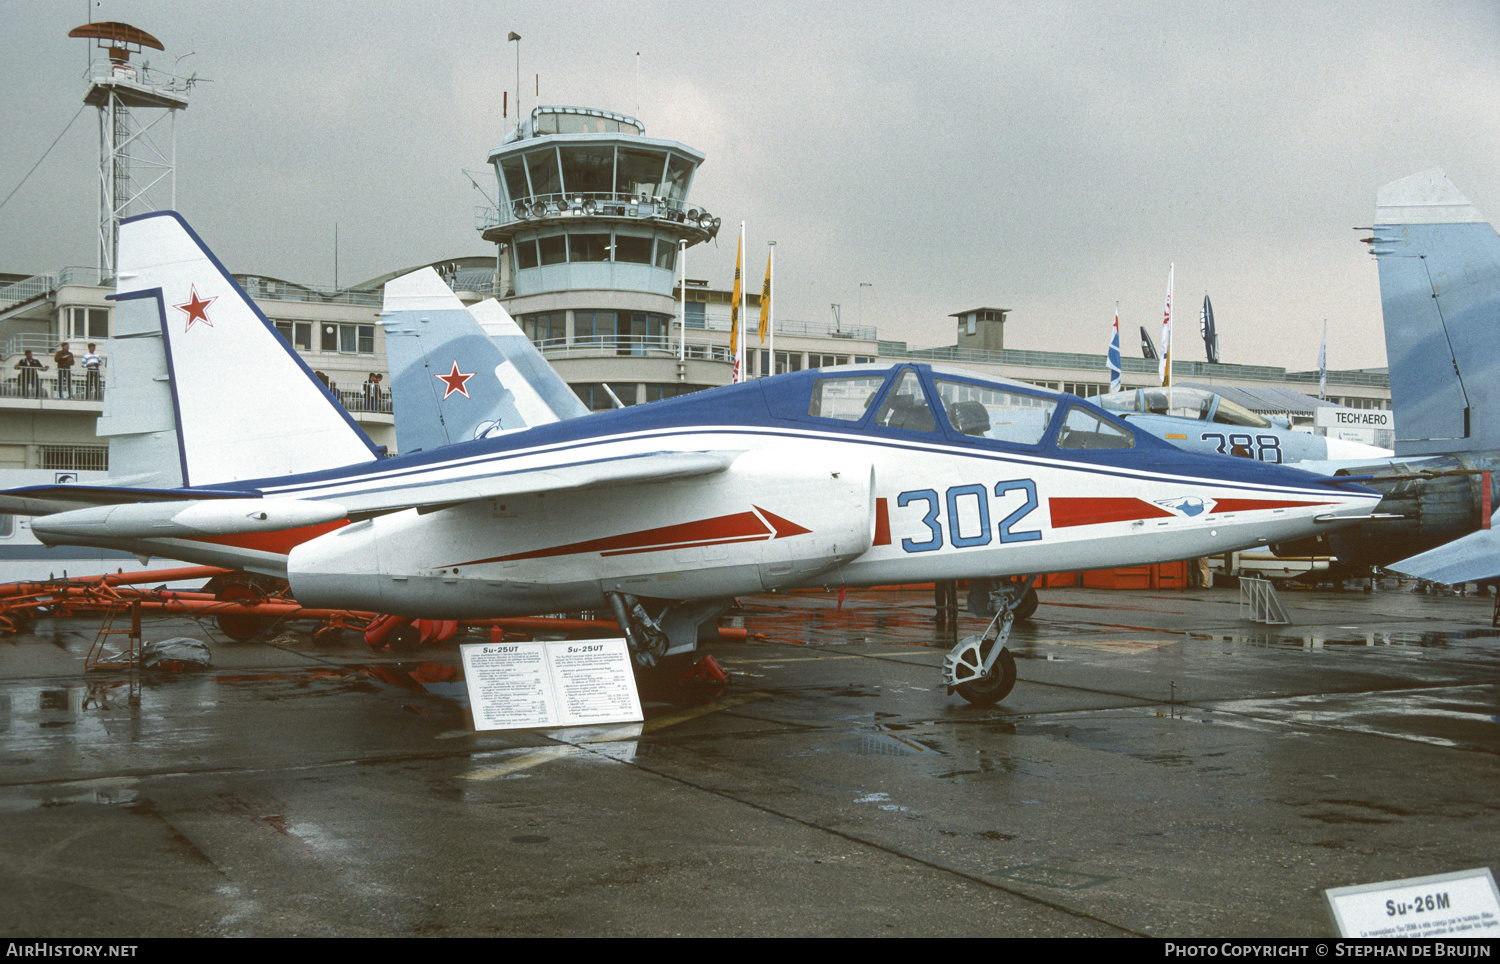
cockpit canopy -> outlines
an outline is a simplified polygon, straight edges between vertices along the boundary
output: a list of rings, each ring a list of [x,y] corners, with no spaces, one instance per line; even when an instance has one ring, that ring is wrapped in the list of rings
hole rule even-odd
[[[802,390],[806,413],[783,411],[782,416],[857,423],[869,429],[961,437],[1008,446],[1040,447],[1050,443],[1061,449],[1134,449],[1136,436],[1120,422],[1079,399],[1032,386],[987,379],[971,373],[941,369],[919,369],[911,366],[873,366],[806,373],[812,384]],[[778,398],[772,400],[773,412],[780,407]]]
[[[1097,396],[1094,401],[1107,410],[1120,413],[1160,415],[1234,425],[1261,428],[1272,427],[1273,423],[1264,417],[1218,394],[1197,388],[1176,387],[1138,389]]]

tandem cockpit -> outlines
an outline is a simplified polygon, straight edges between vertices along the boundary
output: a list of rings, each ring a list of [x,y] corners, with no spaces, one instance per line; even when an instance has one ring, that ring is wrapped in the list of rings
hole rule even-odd
[[[1218,423],[1226,425],[1256,428],[1289,427],[1284,419],[1275,422],[1214,392],[1194,387],[1155,387],[1122,391],[1098,396],[1093,400],[1108,411],[1129,415],[1134,414],[1156,415]]]
[[[862,365],[815,371],[764,385],[773,416],[844,425],[854,430],[900,438],[992,443],[998,448],[1085,450],[1127,450],[1137,447],[1137,435],[1118,418],[1081,399],[1039,387],[976,375],[966,371],[923,365],[872,366]]]

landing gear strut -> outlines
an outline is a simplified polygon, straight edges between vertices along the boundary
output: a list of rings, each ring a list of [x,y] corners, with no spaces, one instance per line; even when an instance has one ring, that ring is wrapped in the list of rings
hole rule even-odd
[[[648,614],[638,598],[632,595],[618,592],[608,592],[606,595],[617,623],[624,634],[634,662],[643,670],[655,667],[659,658],[666,655],[669,645],[667,634],[662,629],[658,621]]]
[[[944,659],[943,670],[949,693],[956,693],[965,700],[976,705],[992,705],[1004,699],[1012,690],[1016,681],[1016,667],[1014,657],[1005,646],[1019,612],[1031,601],[1031,610],[1035,608],[1035,594],[1031,587],[1037,576],[1032,576],[1018,586],[991,592],[989,597],[996,613],[984,633],[964,638]]]

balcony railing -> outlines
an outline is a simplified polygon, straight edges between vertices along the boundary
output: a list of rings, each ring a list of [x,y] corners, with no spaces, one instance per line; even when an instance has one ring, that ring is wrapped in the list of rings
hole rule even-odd
[[[535,195],[516,201],[507,207],[475,206],[476,230],[483,231],[523,221],[538,221],[576,216],[608,216],[665,220],[699,228],[711,235],[716,234],[722,222],[704,210],[683,200],[609,192],[573,192]]]
[[[57,372],[38,373],[33,370],[7,373],[0,379],[0,398],[14,398],[43,400],[102,401],[105,389],[105,381],[102,375],[92,377],[86,372],[75,371],[67,378],[60,377]]]
[[[335,388],[331,390],[335,397],[346,410],[352,413],[392,414],[392,405],[390,392],[382,390],[367,391],[363,389],[344,390]]]

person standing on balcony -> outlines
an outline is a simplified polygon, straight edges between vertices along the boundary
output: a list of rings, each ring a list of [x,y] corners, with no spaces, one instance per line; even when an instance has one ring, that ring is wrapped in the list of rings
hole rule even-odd
[[[23,359],[14,366],[18,371],[17,381],[20,395],[24,397],[40,397],[40,372],[48,369],[42,362],[34,357],[32,350],[25,350]]]
[[[100,377],[102,362],[101,356],[97,353],[95,343],[88,343],[88,350],[82,361],[82,367],[86,375],[85,388],[85,397],[90,400],[99,400],[102,396]]]
[[[71,369],[76,358],[71,351],[68,343],[62,343],[53,358],[58,370],[56,388],[57,398],[71,397]]]

